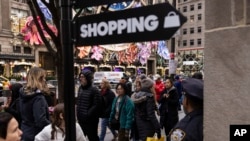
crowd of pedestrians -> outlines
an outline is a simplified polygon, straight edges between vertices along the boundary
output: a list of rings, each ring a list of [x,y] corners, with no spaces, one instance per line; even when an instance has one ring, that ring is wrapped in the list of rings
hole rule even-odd
[[[163,80],[159,74],[151,78],[143,74],[137,76],[133,83],[128,81],[128,76],[122,77],[120,82],[116,85],[115,90],[112,90],[109,81],[104,77],[100,84],[100,90],[93,86],[93,72],[84,69],[79,75],[79,79],[80,85],[76,101],[76,115],[77,119],[76,128],[76,141],[105,141],[105,136],[108,127],[113,135],[112,141],[146,141],[148,137],[152,137],[156,136],[159,139],[164,137],[166,141],[187,140],[203,140],[203,86],[202,75],[199,73],[194,74],[193,78],[188,78],[184,81],[177,75],[173,78],[167,78]],[[20,84],[14,84],[12,87],[12,96],[4,106],[1,106],[0,121],[0,141],[50,141],[48,140],[59,141],[64,140],[65,136],[64,104],[60,103],[55,106],[52,113],[49,113],[48,103],[45,97],[50,94],[49,89],[46,83],[46,71],[40,68],[35,67],[30,69],[27,75],[27,84],[23,86]],[[186,115],[184,118],[179,121],[178,112],[181,107],[183,103],[183,109]],[[98,135],[98,127],[100,119],[101,130]],[[165,135],[161,135],[161,130],[165,130]],[[132,91],[132,85],[136,88]]]

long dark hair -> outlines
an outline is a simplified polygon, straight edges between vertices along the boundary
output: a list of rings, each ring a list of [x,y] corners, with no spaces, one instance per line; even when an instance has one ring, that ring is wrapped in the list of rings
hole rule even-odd
[[[62,137],[63,135],[64,137],[65,133],[64,129],[63,129],[60,127],[62,123],[63,121],[64,123],[64,119],[63,120],[60,116],[61,113],[63,117],[64,118],[64,104],[62,103],[58,104],[57,104],[54,109],[53,114],[52,125],[51,138],[52,140],[55,139],[56,133],[56,127],[60,129],[63,133]]]
[[[6,112],[1,112],[0,115],[0,138],[6,139],[7,133],[7,131],[8,125],[11,119],[14,118],[12,115]]]

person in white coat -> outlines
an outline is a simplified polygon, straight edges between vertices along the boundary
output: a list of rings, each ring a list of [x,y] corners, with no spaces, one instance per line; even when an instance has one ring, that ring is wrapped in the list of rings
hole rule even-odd
[[[64,105],[65,104],[61,103],[55,106],[52,117],[53,117],[52,122],[52,123],[48,125],[40,132],[35,136],[35,141],[64,141],[65,137],[65,129],[64,112]],[[79,124],[77,122],[76,124],[76,141],[87,141],[86,137],[85,137],[81,128]]]

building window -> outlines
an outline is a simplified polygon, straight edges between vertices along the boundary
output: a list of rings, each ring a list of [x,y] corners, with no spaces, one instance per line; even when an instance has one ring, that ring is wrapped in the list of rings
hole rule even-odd
[[[178,0],[178,3],[181,3],[181,0]]]
[[[190,5],[190,11],[194,11],[194,5]]]
[[[202,42],[202,40],[201,39],[197,39],[197,45],[199,45],[200,46]]]
[[[187,34],[187,29],[183,29],[183,35]]]
[[[202,32],[202,27],[197,27],[197,32],[200,33]]]
[[[16,53],[21,53],[21,47],[19,46],[13,46],[13,52]]]
[[[198,7],[196,8],[201,9],[202,9],[202,3],[198,3]]]
[[[202,14],[198,14],[198,18],[196,19],[201,20],[202,20]]]
[[[190,22],[194,22],[194,15],[191,15],[190,18]]]
[[[183,12],[187,12],[187,6],[184,6],[183,8]]]
[[[194,32],[194,28],[190,28],[190,34],[193,34]]]
[[[190,42],[190,46],[193,46],[194,44],[194,39],[191,39]]]
[[[189,0],[183,0],[183,2],[187,2]]]
[[[30,47],[24,47],[24,54],[31,54],[32,51]]]
[[[187,41],[185,40],[183,40],[183,46],[187,46]]]

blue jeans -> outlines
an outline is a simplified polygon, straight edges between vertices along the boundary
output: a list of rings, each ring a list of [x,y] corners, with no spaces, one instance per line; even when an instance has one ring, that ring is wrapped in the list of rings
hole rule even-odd
[[[109,118],[101,118],[101,131],[99,139],[100,137],[100,141],[104,141],[105,135],[106,135],[106,131],[107,127],[108,127],[113,135],[114,136],[118,135],[117,134],[115,131],[115,130],[110,129],[108,125],[109,123]]]

